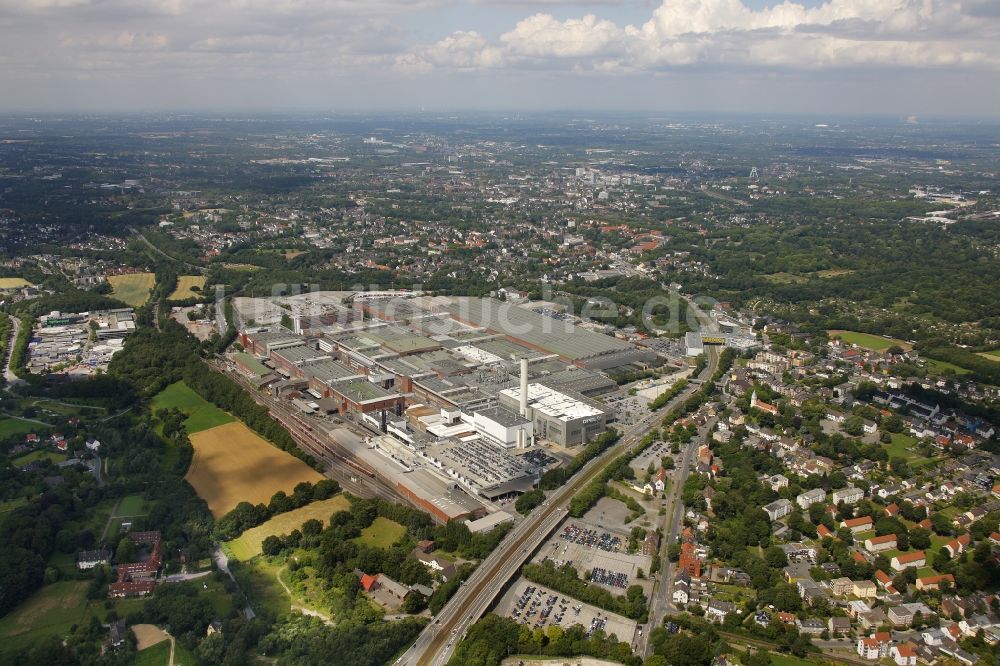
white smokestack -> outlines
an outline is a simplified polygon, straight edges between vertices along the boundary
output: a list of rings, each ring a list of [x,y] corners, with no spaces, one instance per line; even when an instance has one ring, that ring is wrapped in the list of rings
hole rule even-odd
[[[528,392],[528,359],[523,357],[520,360],[520,413],[522,417],[527,418]]]

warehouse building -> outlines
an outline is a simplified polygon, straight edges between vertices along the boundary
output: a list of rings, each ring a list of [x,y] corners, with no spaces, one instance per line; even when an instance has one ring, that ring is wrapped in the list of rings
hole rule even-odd
[[[507,339],[535,350],[558,356],[580,367],[596,369],[607,369],[637,363],[647,363],[655,361],[655,353],[645,349],[640,349],[623,340],[584,329],[565,319],[558,319],[489,298],[457,298],[455,304],[447,309],[455,319],[469,325],[483,328],[504,335]]]

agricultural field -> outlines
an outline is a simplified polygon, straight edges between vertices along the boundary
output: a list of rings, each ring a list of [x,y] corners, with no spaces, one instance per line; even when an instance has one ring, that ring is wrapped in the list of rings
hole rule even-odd
[[[153,411],[172,408],[177,409],[188,417],[184,423],[186,430],[190,434],[236,421],[234,417],[204,399],[182,381],[170,385],[154,397],[152,403]]]
[[[151,273],[134,273],[107,277],[108,282],[112,287],[112,293],[113,297],[133,307],[138,307],[145,304],[155,283],[155,275]]]
[[[341,494],[325,500],[315,501],[298,509],[277,515],[261,525],[248,530],[227,544],[229,551],[235,559],[246,561],[261,553],[261,544],[266,537],[285,535],[298,528],[307,520],[318,519],[326,526],[332,513],[349,510],[350,502]]]
[[[406,528],[398,523],[389,519],[380,516],[368,527],[362,530],[361,535],[354,540],[372,547],[388,549],[400,538],[405,534]]]
[[[13,435],[26,434],[34,431],[40,427],[40,425],[16,418],[5,418],[0,421],[0,438],[5,438]]]
[[[297,458],[273,446],[240,422],[234,422],[190,434],[194,455],[186,477],[200,497],[204,498],[214,516],[222,516],[243,500],[255,504],[268,502],[275,492],[281,490],[291,494],[295,485],[303,481],[315,483],[324,477]]]
[[[0,279],[0,289],[16,289],[30,286],[30,283],[25,279],[18,277],[5,277]]]
[[[202,294],[201,290],[205,287],[206,277],[201,275],[180,275],[178,279],[177,285],[174,291],[168,296],[168,300],[175,301],[180,301],[192,298],[199,298]]]
[[[838,337],[842,339],[845,344],[856,345],[868,349],[876,351],[883,351],[894,345],[899,347],[905,351],[912,350],[912,345],[902,340],[864,333],[842,330],[827,330],[828,337]]]

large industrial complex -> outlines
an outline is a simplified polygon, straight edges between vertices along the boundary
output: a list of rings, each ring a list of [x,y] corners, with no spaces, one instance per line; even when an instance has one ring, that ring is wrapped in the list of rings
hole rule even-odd
[[[415,292],[320,292],[272,299],[234,298],[235,315],[244,323],[239,339],[244,351],[230,355],[231,366],[251,384],[293,404],[321,432],[328,432],[332,445],[349,449],[353,457],[442,520],[472,515],[491,503],[501,503],[533,487],[544,471],[567,460],[619,418],[613,405],[623,394],[609,372],[637,372],[660,366],[666,359],[653,350],[602,332],[561,312],[557,318],[533,310],[530,303],[513,304],[495,299],[432,297]],[[368,442],[343,442],[345,429],[332,426],[347,420],[369,430]]]

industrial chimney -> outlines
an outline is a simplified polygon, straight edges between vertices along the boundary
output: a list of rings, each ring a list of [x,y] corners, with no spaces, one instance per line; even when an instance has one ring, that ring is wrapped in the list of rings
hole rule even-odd
[[[520,413],[522,417],[527,418],[528,392],[528,361],[526,357],[522,357],[520,360]]]

